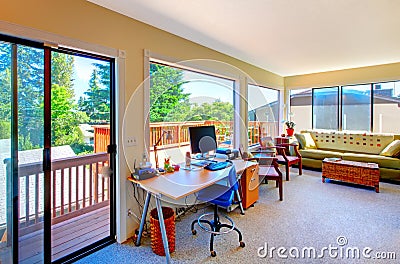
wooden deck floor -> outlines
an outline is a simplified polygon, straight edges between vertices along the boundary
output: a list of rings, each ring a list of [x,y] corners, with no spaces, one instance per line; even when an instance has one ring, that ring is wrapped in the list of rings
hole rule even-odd
[[[52,225],[52,259],[53,261],[72,253],[101,239],[110,235],[110,207],[106,206],[56,224]],[[22,236],[20,238],[20,246],[19,250],[20,254],[20,263],[43,263],[43,230],[39,230]],[[44,241],[44,243],[50,243],[50,241]]]

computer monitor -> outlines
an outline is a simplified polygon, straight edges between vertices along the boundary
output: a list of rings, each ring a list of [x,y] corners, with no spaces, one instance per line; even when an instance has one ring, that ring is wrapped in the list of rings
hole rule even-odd
[[[200,153],[202,158],[205,158],[207,153],[211,151],[215,151],[217,147],[215,128],[215,126],[201,126],[197,127],[189,127],[189,134],[190,138],[191,150],[192,154],[196,154]]]

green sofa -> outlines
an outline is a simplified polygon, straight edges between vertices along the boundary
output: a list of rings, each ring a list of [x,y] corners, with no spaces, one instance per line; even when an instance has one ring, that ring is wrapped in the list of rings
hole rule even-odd
[[[380,174],[381,180],[385,180],[394,181],[400,183],[400,153],[395,153],[390,157],[387,153],[387,145],[395,143],[400,143],[394,140],[400,140],[400,134],[385,134],[363,133],[354,133],[338,131],[320,130],[305,130],[300,133],[295,135],[300,147],[299,151],[302,157],[304,167],[322,169],[322,160],[325,158],[339,158],[346,160],[377,163],[380,168]],[[304,142],[304,135],[308,137],[307,142]]]

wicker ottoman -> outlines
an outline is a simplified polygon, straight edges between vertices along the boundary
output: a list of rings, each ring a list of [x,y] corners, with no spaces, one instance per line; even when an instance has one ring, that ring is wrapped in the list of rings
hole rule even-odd
[[[379,193],[379,181],[380,177],[379,168],[378,164],[374,163],[368,163],[352,161],[330,158],[324,158],[322,166],[322,182],[325,182],[325,178],[328,178],[334,180],[363,185],[365,186],[374,187],[376,192]]]

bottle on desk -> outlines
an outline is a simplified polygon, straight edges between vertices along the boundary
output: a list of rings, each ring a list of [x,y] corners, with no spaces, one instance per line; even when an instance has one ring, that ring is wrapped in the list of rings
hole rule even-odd
[[[185,168],[190,168],[191,164],[191,159],[190,152],[186,152],[185,163]]]

